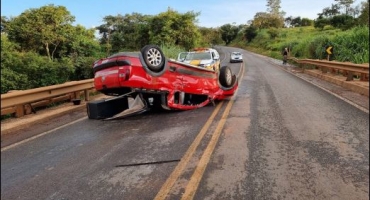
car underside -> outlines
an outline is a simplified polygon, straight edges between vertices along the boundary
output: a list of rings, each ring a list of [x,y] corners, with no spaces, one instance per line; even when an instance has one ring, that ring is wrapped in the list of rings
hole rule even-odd
[[[93,68],[95,77],[94,80],[95,89],[109,96],[120,101],[128,101],[120,103],[129,105],[128,98],[139,99],[136,101],[142,101],[145,110],[159,109],[174,110],[188,110],[202,107],[216,100],[221,100],[229,97],[233,95],[238,85],[236,76],[231,74],[231,69],[226,66],[221,67],[219,72],[165,58],[160,48],[154,45],[147,45],[142,49],[140,53],[118,53],[107,58],[96,61]],[[92,116],[88,118],[107,118],[107,116],[102,117]],[[94,105],[90,109],[94,107],[99,107]]]

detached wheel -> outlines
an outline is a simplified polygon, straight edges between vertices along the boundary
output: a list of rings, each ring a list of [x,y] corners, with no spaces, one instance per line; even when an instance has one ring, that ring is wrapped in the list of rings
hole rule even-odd
[[[164,69],[165,62],[165,58],[163,53],[161,49],[158,46],[154,45],[145,45],[141,50],[145,63],[150,70],[154,72],[159,72]]]
[[[222,66],[220,70],[219,80],[221,85],[225,87],[229,87],[232,86],[233,82],[233,77],[232,72],[230,68],[231,67],[226,66]]]

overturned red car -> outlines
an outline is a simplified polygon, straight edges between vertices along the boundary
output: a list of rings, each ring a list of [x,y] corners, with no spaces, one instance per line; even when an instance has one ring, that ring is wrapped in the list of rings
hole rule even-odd
[[[123,111],[128,110],[134,110],[125,114],[139,113],[147,110],[159,108],[169,110],[186,110],[195,109],[206,105],[215,100],[221,100],[234,95],[238,85],[237,77],[232,72],[228,66],[222,66],[219,71],[216,71],[199,66],[192,65],[166,58],[160,48],[155,45],[145,45],[140,52],[135,53],[127,52],[118,53],[106,58],[95,61],[93,67],[95,89],[100,92],[113,98],[89,102],[87,106],[88,117],[91,119],[100,119],[111,118]],[[130,104],[128,98],[130,97],[135,98],[134,103]],[[133,109],[138,106],[140,109]]]

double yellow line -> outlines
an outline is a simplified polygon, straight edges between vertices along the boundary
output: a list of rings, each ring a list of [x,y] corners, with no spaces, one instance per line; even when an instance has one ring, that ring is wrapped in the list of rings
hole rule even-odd
[[[185,189],[185,191],[181,199],[184,200],[188,200],[193,199],[203,175],[206,168],[208,164],[212,154],[221,134],[232,106],[235,100],[235,94],[230,100],[227,105],[219,122],[201,158],[198,163],[196,168],[189,181]],[[217,106],[189,148],[184,155],[179,163],[166,181],[162,186],[160,190],[154,199],[157,200],[161,200],[165,199],[178,178],[182,173],[187,165],[194,154],[201,141],[208,130],[211,124],[218,113],[224,102],[225,101],[221,101]],[[238,75],[240,82],[240,75],[244,73],[244,67],[240,66],[242,67]]]

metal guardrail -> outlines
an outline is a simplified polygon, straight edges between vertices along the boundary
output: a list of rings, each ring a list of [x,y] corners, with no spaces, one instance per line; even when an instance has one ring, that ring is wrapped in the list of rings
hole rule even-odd
[[[331,61],[323,60],[305,59],[289,58],[292,60],[296,62],[301,65],[304,64],[308,64],[316,66],[320,68],[323,73],[327,73],[328,71],[332,73],[336,73],[340,72],[342,75],[347,77],[346,81],[352,81],[355,74],[359,74],[360,76],[360,80],[363,81],[368,81],[369,79],[369,63],[360,64],[356,64],[348,62],[343,62]]]
[[[26,90],[20,91],[15,91],[4,94],[1,94],[1,115],[16,113],[15,114],[16,117],[20,117],[25,114],[29,114],[33,109],[35,107],[44,105],[65,100],[80,99],[80,92],[84,91],[85,102],[89,100],[89,90],[94,89],[93,79],[87,79],[87,80],[67,82],[63,84],[49,86]]]
[[[65,100],[71,100],[74,98],[80,98],[80,92],[84,90],[85,101],[89,101],[89,92],[87,91],[94,89],[93,79],[86,80],[69,82],[62,84],[44,87],[21,91],[16,91],[1,95],[1,115],[11,114],[15,113],[16,118],[32,112],[34,107],[43,106],[48,104]],[[306,64],[313,65],[320,68],[323,73],[327,73],[329,68],[331,73],[336,73],[340,72],[347,77],[347,81],[352,81],[355,74],[360,74],[360,81],[369,81],[369,63],[361,64],[357,64],[345,62],[341,62],[322,60],[288,58],[302,65]]]

